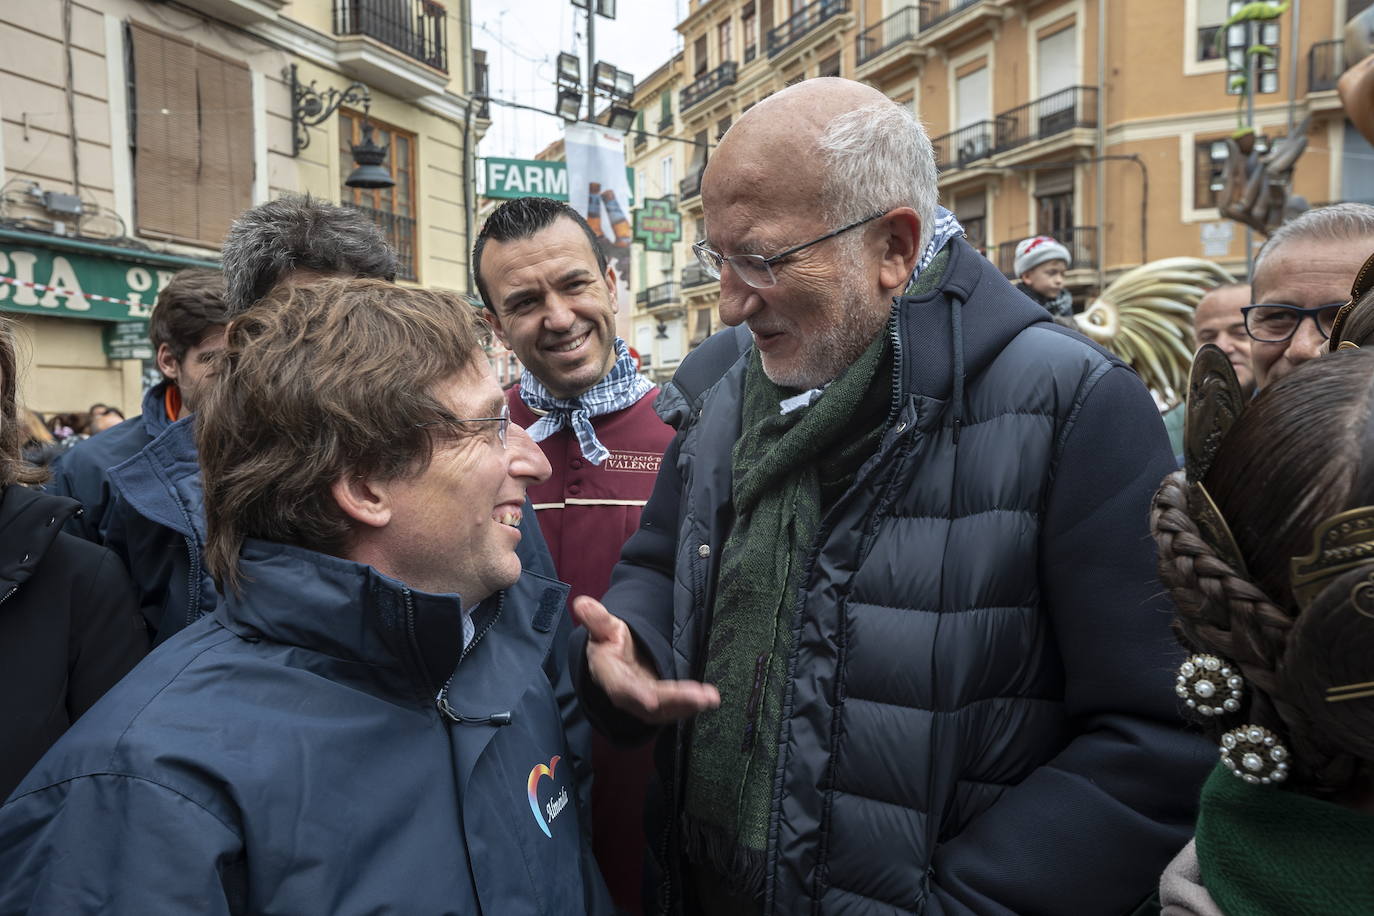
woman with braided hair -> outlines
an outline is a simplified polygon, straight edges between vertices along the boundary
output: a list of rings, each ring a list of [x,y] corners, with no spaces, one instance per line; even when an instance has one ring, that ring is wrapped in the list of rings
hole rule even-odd
[[[1166,916],[1374,913],[1374,595],[1374,352],[1355,349],[1309,362],[1247,402],[1221,382],[1230,371],[1223,355],[1212,363],[1211,376],[1196,367],[1190,385],[1187,469],[1166,477],[1153,503],[1151,522],[1159,553],[1159,572],[1176,605],[1175,630],[1192,655],[1179,671],[1176,690],[1182,702],[1218,740],[1222,760],[1204,786],[1195,838],[1164,873],[1160,893]]]

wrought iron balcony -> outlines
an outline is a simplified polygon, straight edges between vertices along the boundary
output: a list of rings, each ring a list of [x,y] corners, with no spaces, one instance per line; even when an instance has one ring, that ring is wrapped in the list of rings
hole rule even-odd
[[[677,303],[680,298],[678,283],[674,281],[667,281],[650,287],[640,293],[641,298],[640,304],[650,309],[666,305]]]
[[[366,215],[377,224],[396,253],[398,260],[397,278],[412,281],[417,281],[415,256],[416,221],[412,218],[364,206],[346,203],[345,205],[350,206]]]
[[[1048,95],[999,114],[996,119],[995,151],[1000,152],[1038,141],[1080,127],[1097,127],[1097,91],[1096,87],[1074,86]]]
[[[1097,228],[1089,226],[1076,226],[1056,237],[1070,252],[1072,259],[1071,270],[1087,269],[1092,270],[1097,268]],[[1014,271],[1015,249],[1021,239],[999,243],[997,247],[996,266],[1011,280],[1017,279]]]
[[[927,30],[949,17],[981,1],[979,0],[923,0],[920,4],[920,30]]]
[[[780,25],[769,30],[767,34],[767,48],[769,57],[775,57],[785,49],[812,32],[827,21],[850,9],[850,0],[815,0],[790,16]]]
[[[369,37],[429,66],[447,72],[446,25],[446,12],[443,6],[430,0],[333,0],[334,30],[337,35],[360,35]]]
[[[860,33],[856,38],[857,62],[861,65],[897,45],[913,38],[918,34],[920,26],[920,9],[915,6],[906,6]]]
[[[699,263],[690,263],[682,269],[682,287],[685,289],[715,282],[715,278],[709,276]]]
[[[757,45],[750,45],[745,49],[744,56],[744,63],[747,64],[752,62],[757,56]]]
[[[680,200],[685,201],[699,195],[704,165],[691,171],[679,183]]]
[[[1313,43],[1308,52],[1308,92],[1335,90],[1338,80],[1344,71],[1344,39],[1337,39]]]
[[[724,88],[733,84],[736,80],[738,65],[733,61],[727,61],[703,75],[681,90],[679,98],[679,110],[684,112]]]
[[[967,167],[971,163],[989,156],[994,152],[994,122],[985,120],[974,123],[960,129],[933,139],[932,144],[937,165],[942,169]]]

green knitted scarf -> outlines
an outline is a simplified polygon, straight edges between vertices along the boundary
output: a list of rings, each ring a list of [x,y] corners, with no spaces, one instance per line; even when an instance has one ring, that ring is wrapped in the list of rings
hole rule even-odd
[[[803,569],[819,534],[822,513],[848,489],[864,460],[876,451],[886,424],[891,388],[891,350],[886,333],[880,333],[868,349],[809,406],[782,415],[779,402],[796,392],[774,385],[765,375],[758,351],[753,351],[744,381],[741,436],[732,452],[734,524],[724,544],[703,680],[718,686],[722,705],[695,718],[687,767],[684,825],[688,858],[717,872],[729,888],[753,895],[761,894],[781,709]]]
[[[1249,785],[1218,765],[1204,785],[1196,831],[1196,846],[1203,883],[1216,904],[1229,916],[1349,916],[1374,913],[1374,816],[1283,788]]]

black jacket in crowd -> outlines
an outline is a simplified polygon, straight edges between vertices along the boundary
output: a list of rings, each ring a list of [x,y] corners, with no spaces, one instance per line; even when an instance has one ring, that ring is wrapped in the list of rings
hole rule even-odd
[[[1156,408],[1135,374],[1112,355],[1052,321],[963,240],[953,241],[945,274],[932,291],[898,299],[888,329],[894,345],[893,419],[877,451],[826,515],[798,597],[780,727],[765,872],[765,914],[1107,914],[1128,912],[1152,893],[1161,871],[1191,834],[1200,784],[1215,759],[1214,749],[1182,728],[1171,684],[1181,654],[1169,632],[1170,610],[1155,577],[1147,520],[1150,497],[1174,465]],[[658,404],[680,431],[666,453],[639,531],[628,542],[603,603],[628,625],[663,677],[701,679],[724,538],[731,524],[731,451],[738,437],[748,335],[722,331],[686,358]],[[662,730],[659,753],[669,815],[657,852],[666,852],[663,909],[680,914],[695,908],[678,845],[684,763],[692,729],[688,723]],[[624,741],[656,732],[613,708],[587,674],[584,630],[572,642],[575,681],[595,726]]]
[[[0,490],[0,694],[6,698],[0,707],[0,800],[7,796],[56,739],[147,653],[150,641],[125,570],[111,552],[61,530],[80,508],[76,502],[13,484]]]

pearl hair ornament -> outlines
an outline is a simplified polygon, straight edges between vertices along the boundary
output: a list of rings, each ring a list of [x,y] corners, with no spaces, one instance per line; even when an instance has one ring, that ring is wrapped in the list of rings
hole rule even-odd
[[[1227,732],[1221,737],[1220,756],[1222,765],[1234,775],[1250,784],[1274,784],[1284,782],[1289,774],[1289,751],[1268,729],[1255,725],[1245,725]]]
[[[1190,710],[1205,718],[1217,717],[1240,711],[1244,688],[1244,683],[1238,672],[1228,663],[1214,655],[1197,654],[1190,657],[1181,664],[1176,680],[1175,693]]]

